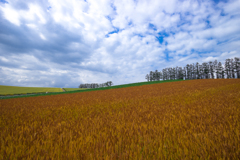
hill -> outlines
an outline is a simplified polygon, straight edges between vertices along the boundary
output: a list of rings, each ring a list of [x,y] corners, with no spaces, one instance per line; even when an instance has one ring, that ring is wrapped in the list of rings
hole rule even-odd
[[[54,159],[187,159],[238,159],[240,152],[239,138],[240,134],[239,107],[240,101],[239,97],[240,93],[240,79],[209,79],[205,80],[194,80],[155,84],[88,92],[78,92],[70,94],[62,94],[46,96],[19,98],[0,100],[0,145],[0,159],[20,159],[23,157],[27,159],[49,159],[50,157]]]
[[[5,93],[6,93],[8,88],[9,86],[6,87],[7,89],[3,90],[3,93],[2,95],[9,95],[7,96],[1,96],[0,99],[18,98],[28,97],[41,96],[51,95],[64,94],[74,93],[81,92],[97,91],[104,90],[114,89],[121,88],[132,87],[137,86],[148,85],[160,83],[175,82],[182,81],[184,80],[164,80],[166,81],[161,81],[143,82],[133,83],[127,84],[117,85],[109,87],[95,88],[62,88],[67,92],[63,92],[63,90],[58,91],[45,94],[45,92],[42,92],[41,91],[41,87],[39,87],[40,92],[35,92],[40,94],[36,94],[32,95],[33,94],[27,95],[23,95],[17,96],[13,94],[21,94],[18,92],[16,92],[18,88],[18,86],[15,90],[13,86],[13,92],[12,90],[11,95],[7,94],[4,94]],[[22,87],[25,88],[33,88],[33,89],[37,87]],[[10,88],[9,88],[10,90],[12,89]],[[43,91],[44,89],[44,88],[42,89]],[[21,90],[24,91],[24,90],[25,89]],[[27,91],[23,92],[26,93],[26,92]],[[0,89],[1,91],[1,86]],[[33,93],[32,91],[31,93]],[[40,93],[44,93],[42,94]],[[4,86],[3,87],[4,89]]]

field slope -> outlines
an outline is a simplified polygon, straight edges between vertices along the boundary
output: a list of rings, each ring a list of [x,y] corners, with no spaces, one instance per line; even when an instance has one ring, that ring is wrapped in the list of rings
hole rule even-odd
[[[77,93],[34,97],[6,99],[0,101],[0,159],[113,159],[189,159],[238,159],[240,155],[240,79],[209,79],[205,80],[196,80],[182,81],[171,83],[163,83],[133,87]]]
[[[62,88],[66,91],[76,91],[88,89],[89,88]]]
[[[35,93],[52,92],[62,92],[62,89],[60,88],[55,88],[39,87],[22,87],[10,86],[6,86],[0,85],[0,95],[9,95],[20,94]]]
[[[109,87],[93,88],[87,88],[89,89],[83,88],[63,88],[66,92],[63,92],[62,88],[61,91],[59,92],[51,92],[47,94],[40,94],[30,95],[10,96],[0,96],[0,99],[4,99],[17,98],[30,97],[41,96],[45,96],[61,94],[65,94],[81,92],[87,92],[96,91],[105,90],[121,88],[132,87],[140,86],[145,85],[157,84],[162,83],[175,82],[182,81],[184,80],[164,80],[166,81],[161,81],[143,82],[133,83],[127,84],[117,85]],[[41,89],[40,87],[39,89]]]

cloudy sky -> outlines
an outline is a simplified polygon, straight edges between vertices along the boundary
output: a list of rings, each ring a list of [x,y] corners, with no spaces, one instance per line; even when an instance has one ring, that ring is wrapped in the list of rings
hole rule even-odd
[[[186,64],[207,62],[216,59],[222,62],[227,58],[240,57],[240,0],[118,0],[0,0],[0,85],[26,86],[41,87],[77,87],[82,83],[103,83],[107,81],[112,81],[115,85],[146,81],[145,75],[151,71],[158,70],[168,67],[185,66]]]

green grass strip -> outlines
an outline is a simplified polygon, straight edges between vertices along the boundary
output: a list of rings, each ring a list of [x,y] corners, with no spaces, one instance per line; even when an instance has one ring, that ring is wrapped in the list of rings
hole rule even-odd
[[[159,81],[143,82],[134,83],[128,84],[117,85],[115,86],[107,87],[87,89],[83,89],[79,88],[80,89],[69,91],[63,92],[59,92],[43,93],[31,95],[18,95],[16,96],[17,95],[11,96],[0,96],[0,99],[4,99],[19,98],[28,97],[45,96],[53,95],[64,94],[79,93],[83,92],[98,91],[103,90],[114,89],[130,87],[146,85],[148,85],[160,83],[172,82],[185,81],[181,79],[179,80],[171,80]]]

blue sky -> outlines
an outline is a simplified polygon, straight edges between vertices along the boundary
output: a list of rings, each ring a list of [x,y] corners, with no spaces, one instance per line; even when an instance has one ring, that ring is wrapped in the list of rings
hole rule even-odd
[[[0,85],[26,86],[41,87],[77,87],[82,83],[103,83],[111,80],[115,85],[146,81],[145,75],[151,71],[158,70],[168,67],[185,66],[186,64],[207,62],[216,59],[222,62],[227,58],[240,57],[240,0],[158,0],[73,0],[69,1],[65,0],[26,0],[22,1],[12,0],[0,0]]]

